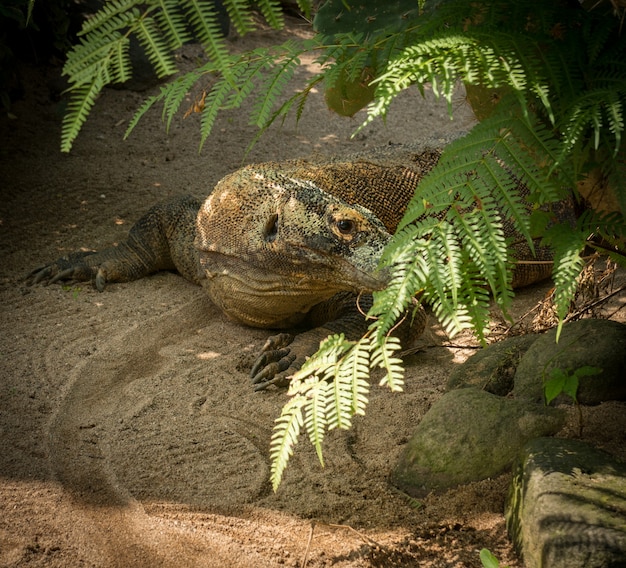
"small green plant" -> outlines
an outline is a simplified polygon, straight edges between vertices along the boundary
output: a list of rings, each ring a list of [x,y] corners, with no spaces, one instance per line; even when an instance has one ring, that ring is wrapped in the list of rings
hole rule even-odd
[[[71,292],[72,294],[73,299],[77,299],[79,296],[80,292],[82,292],[82,288],[79,286],[62,285],[62,289],[67,292]]]
[[[488,550],[488,549],[484,548],[480,551],[479,555],[483,568],[501,568],[498,559]],[[506,568],[508,567],[501,567]]]
[[[544,393],[546,405],[549,405],[555,398],[561,394],[565,394],[569,396],[575,404],[578,404],[577,395],[579,384],[579,378],[598,375],[602,372],[601,368],[589,366],[584,366],[575,370],[569,369],[565,370],[556,367],[551,369],[549,378],[544,381]]]
[[[581,437],[583,432],[583,418],[582,409],[577,397],[580,378],[588,376],[595,376],[602,372],[601,368],[589,366],[584,366],[574,370],[570,369],[565,370],[555,367],[550,370],[550,376],[544,380],[544,393],[546,406],[548,405],[557,397],[562,393],[570,397],[574,403],[578,414],[578,436]]]

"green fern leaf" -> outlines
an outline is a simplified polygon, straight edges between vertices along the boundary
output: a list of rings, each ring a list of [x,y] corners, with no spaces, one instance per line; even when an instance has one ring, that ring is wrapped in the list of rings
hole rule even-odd
[[[166,124],[166,130],[169,130],[172,121],[174,116],[178,111],[182,103],[186,98],[193,85],[199,80],[200,76],[197,72],[191,72],[177,78],[166,86],[163,101],[163,106],[162,117]]]
[[[400,340],[394,336],[389,336],[380,344],[377,343],[372,345],[371,366],[381,368],[385,373],[379,384],[388,387],[394,392],[402,392],[404,383],[404,371],[401,359],[393,356],[397,352],[401,349]]]
[[[576,279],[580,274],[584,266],[584,260],[581,255],[583,248],[578,242],[555,252],[553,275],[555,285],[554,300],[555,307],[559,318],[559,323],[557,333],[557,341],[561,330],[563,320],[567,314],[572,301],[576,292]]]
[[[138,110],[134,114],[124,134],[124,139],[127,138],[138,123],[142,116],[158,102],[162,101],[167,96],[168,92],[172,85],[165,85],[167,86],[162,86],[160,92],[157,94],[147,98]]]
[[[155,13],[155,18],[165,38],[170,49],[177,49],[192,39],[187,29],[184,15],[179,8],[180,4],[178,0],[157,0],[157,4],[159,8]]]
[[[297,0],[298,6],[300,10],[306,19],[309,20],[311,19],[313,4],[311,0]]]
[[[365,379],[369,374],[369,340],[361,340],[354,345],[346,354],[340,362],[334,379],[347,389],[349,388],[350,404],[350,415],[364,415],[368,400],[369,384]],[[338,424],[337,427],[343,427]]]
[[[170,51],[168,49],[158,27],[152,18],[146,18],[137,21],[135,29],[138,39],[146,51],[147,56],[153,65],[158,76],[162,77],[174,74],[176,71],[176,67]]]
[[[231,81],[232,75],[228,79],[222,78],[216,83],[206,97],[204,103],[204,109],[202,110],[201,131],[201,137],[200,150],[211,132],[220,110],[222,109],[230,93],[232,92],[233,86]]]
[[[229,64],[230,59],[223,35],[220,26],[219,21],[212,2],[200,0],[182,0],[181,4],[184,6],[187,11],[189,21],[202,44],[208,57],[223,74],[227,79],[229,75]]]
[[[98,95],[101,91],[104,85],[104,79],[100,76],[95,76],[91,83],[85,83],[71,90],[71,98],[63,121],[62,130],[62,139],[61,152],[69,152],[76,137]]]
[[[83,37],[98,31],[115,21],[114,27],[118,29],[118,22],[123,22],[129,15],[133,15],[139,12],[133,9],[144,3],[140,0],[110,0],[103,4],[101,8],[92,16],[85,21],[78,35]]]
[[[335,334],[328,337],[321,342],[318,352],[313,356],[308,358],[297,372],[293,376],[290,386],[289,394],[295,394],[300,387],[300,383],[310,376],[318,376],[325,379],[333,376],[337,363],[343,354],[349,350],[354,343],[346,340],[344,334]]]
[[[272,108],[278,97],[283,91],[285,86],[292,78],[300,62],[299,53],[296,51],[279,62],[274,65],[260,87],[261,96],[257,98],[253,110],[251,114],[250,123],[262,128],[268,126],[272,112]]]
[[[343,354],[352,347],[352,342],[346,341],[343,333],[329,337],[322,341],[318,352],[304,363],[300,370],[295,373],[290,384],[288,394],[293,398],[284,406],[281,416],[277,419],[270,446],[271,468],[271,480],[275,491],[280,483],[284,470],[298,440],[301,426],[305,425],[309,438],[315,447],[320,461],[323,466],[322,445],[324,436],[332,415],[328,410],[334,386],[329,380],[336,372],[338,362]]]
[[[452,301],[452,306],[456,306],[459,302],[458,293],[461,289],[462,275],[463,266],[466,260],[466,255],[461,252],[461,244],[451,224],[445,223],[441,223],[433,234],[432,242],[439,244],[436,262],[445,273],[445,279],[441,279],[441,271],[435,271],[435,275],[438,276],[435,288],[441,296],[448,296],[448,290]]]
[[[227,108],[239,108],[257,86],[257,82],[262,76],[265,71],[270,68],[273,60],[273,55],[267,49],[254,51],[254,55],[247,59],[239,60],[233,67],[233,75],[232,79],[236,84],[230,97],[227,104]]]
[[[100,73],[103,67],[106,67],[107,61],[115,49],[115,42],[124,41],[120,33],[115,33],[110,37],[100,37],[88,42],[84,39],[70,51],[63,69],[63,75],[68,76],[71,83],[78,85],[92,81],[94,77]]]
[[[275,29],[282,29],[284,26],[284,19],[282,7],[277,0],[257,0],[256,4],[260,10],[263,16],[270,26]]]
[[[482,275],[468,270],[464,275],[459,295],[463,298],[462,308],[461,309],[468,319],[471,327],[480,341],[484,342],[491,318],[490,308],[491,304],[491,297],[487,289],[483,285]],[[499,301],[500,304],[508,304],[512,296],[508,293],[505,301]]]
[[[274,491],[276,491],[280,482],[289,459],[293,453],[293,449],[297,442],[303,422],[302,408],[307,401],[306,397],[298,396],[291,399],[283,408],[281,415],[276,421],[270,443],[270,457],[271,461],[270,478]]]
[[[408,237],[406,233],[401,236],[406,239],[403,246],[399,244],[397,248],[393,247],[389,249],[391,256],[385,259],[385,263],[392,267],[391,279],[386,288],[373,294],[374,302],[368,314],[377,319],[371,328],[375,333],[375,340],[380,343],[390,330],[405,313],[417,293],[424,288],[425,284],[428,280],[428,266],[421,252],[427,245],[427,241],[412,237],[415,233],[411,232]]]
[[[561,329],[562,322],[568,311],[577,289],[577,279],[584,266],[584,260],[581,255],[586,244],[587,234],[566,224],[557,224],[548,229],[543,240],[552,247],[554,254],[553,278],[555,285],[554,302],[560,322],[557,331],[557,340]]]
[[[428,278],[425,285],[424,300],[431,305],[437,318],[443,326],[447,334],[452,336],[472,325],[462,302],[454,301],[450,293],[450,276],[448,260],[444,255],[444,249],[438,240],[429,241],[423,252],[428,266]],[[467,255],[464,251],[460,259],[461,263],[468,260]]]
[[[100,26],[81,38],[81,43],[87,45],[98,40],[103,39],[116,37],[120,34],[127,38],[134,29],[138,22],[146,17],[145,13],[141,13],[138,8],[132,8],[127,11],[112,17],[103,22]]]
[[[304,424],[311,443],[315,448],[321,465],[324,466],[322,446],[327,426],[327,420],[326,416],[328,401],[328,383],[316,377],[305,381],[309,384],[305,384],[307,400],[304,412]]]
[[[254,29],[254,23],[248,2],[245,0],[227,0],[224,4],[226,8],[230,21],[240,35],[244,35]]]
[[[129,53],[130,42],[127,37],[122,37],[114,46],[111,56],[110,64],[111,70],[111,81],[115,83],[123,83],[132,77],[131,63]]]
[[[346,385],[345,375],[340,376],[337,371],[337,366],[335,366],[333,377],[329,379],[329,391],[328,395],[329,399],[327,418],[329,430],[334,428],[347,429],[351,428],[351,420],[353,415],[352,410],[351,383]]]
[[[604,108],[606,109],[607,119],[609,129],[615,138],[614,155],[617,155],[621,146],[622,136],[621,136],[624,129],[624,122],[623,111],[624,103],[615,92],[609,91],[604,98]],[[626,98],[626,93],[623,91],[622,96]],[[599,145],[596,141],[596,149]],[[596,128],[597,134],[600,129]],[[595,138],[597,139],[599,135],[598,133]],[[624,90],[626,92],[626,84]]]

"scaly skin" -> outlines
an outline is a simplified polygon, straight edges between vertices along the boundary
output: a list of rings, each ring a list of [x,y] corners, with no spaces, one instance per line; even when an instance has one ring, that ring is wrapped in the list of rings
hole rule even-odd
[[[29,274],[31,283],[50,283],[61,280],[92,280],[101,292],[109,282],[131,281],[160,270],[175,269],[192,282],[202,285],[214,303],[230,318],[245,325],[271,329],[308,330],[298,334],[282,333],[269,339],[251,372],[257,389],[284,382],[318,346],[320,340],[330,333],[344,332],[349,338],[358,338],[367,327],[361,314],[371,300],[366,295],[383,287],[386,279],[376,268],[382,251],[396,228],[419,180],[438,162],[440,150],[428,147],[390,147],[342,159],[318,158],[247,166],[222,179],[202,204],[191,196],[153,207],[131,230],[127,242],[95,253],[73,253]],[[549,276],[550,266],[521,276],[516,284],[525,285]],[[425,316],[421,311],[409,333],[415,337],[424,330]],[[357,296],[366,306],[356,309]]]

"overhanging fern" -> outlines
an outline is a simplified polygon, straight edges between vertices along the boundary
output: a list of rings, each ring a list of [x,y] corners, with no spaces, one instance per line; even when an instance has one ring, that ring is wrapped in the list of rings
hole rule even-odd
[[[136,37],[146,54],[158,77],[169,77],[177,72],[174,51],[193,38],[203,45],[209,62],[207,66],[193,72],[172,87],[172,92],[150,100],[141,110],[145,112],[154,102],[167,96],[170,105],[167,111],[169,120],[180,105],[179,96],[181,83],[189,86],[195,82],[191,77],[199,78],[209,73],[219,74],[230,83],[233,90],[238,89],[232,57],[229,53],[215,2],[204,0],[108,0],[100,10],[85,22],[79,35],[80,41],[69,53],[63,71],[70,83],[70,101],[62,129],[62,151],[69,151],[97,96],[106,85],[127,81],[131,76],[131,63],[129,49],[131,37]],[[223,0],[232,25],[241,35],[254,29],[252,11],[257,5],[269,24],[276,28],[284,26],[281,5],[273,0],[253,3],[249,0]],[[300,0],[301,9],[309,11],[311,6],[308,0]],[[284,86],[282,79],[274,85],[274,90]],[[267,84],[269,97],[276,95]],[[267,58],[268,63],[276,60],[274,55]],[[257,121],[262,123],[265,115],[261,114]],[[265,111],[266,106],[261,104],[258,111]],[[140,113],[131,124],[136,124]]]
[[[616,239],[626,234],[623,214],[609,221],[596,215],[574,224],[554,223],[549,207],[564,197],[563,188],[573,188],[591,151],[599,151],[613,180],[624,170],[623,159],[615,159],[622,145],[623,109],[626,99],[626,73],[623,43],[618,43],[615,21],[608,33],[605,18],[582,10],[564,15],[548,10],[554,28],[534,19],[537,14],[526,11],[527,27],[541,27],[544,38],[515,29],[501,30],[504,21],[519,21],[499,11],[510,3],[495,2],[478,8],[481,17],[470,17],[461,2],[449,2],[445,11],[446,26],[425,25],[434,36],[422,39],[418,27],[407,26],[397,34],[372,34],[357,48],[349,35],[340,48],[333,48],[337,63],[333,74],[339,76],[338,69],[356,59],[355,51],[370,42],[370,63],[383,50],[386,63],[378,72],[376,96],[364,125],[386,113],[396,94],[413,84],[431,83],[436,94],[451,102],[458,81],[499,90],[504,95],[493,116],[477,125],[470,134],[445,148],[437,167],[423,179],[383,259],[392,271],[390,285],[377,294],[369,315],[378,318],[370,329],[371,348],[375,351],[418,293],[429,304],[449,334],[471,326],[481,337],[489,323],[489,305],[493,297],[505,311],[513,295],[511,275],[515,262],[504,234],[514,234],[533,252],[540,236],[554,249],[555,302],[560,319],[565,318],[583,262],[582,252],[591,232]],[[590,69],[581,70],[580,35],[593,39],[589,54]],[[563,41],[544,50],[547,29],[551,35],[564,34]],[[591,31],[601,27],[604,44]],[[517,3],[516,11],[527,9],[531,4]],[[617,187],[624,189],[624,178],[617,180]],[[458,8],[460,16],[455,26],[454,11]],[[274,487],[281,476],[273,475]],[[375,358],[370,354],[370,369]],[[626,198],[622,196],[622,212]]]

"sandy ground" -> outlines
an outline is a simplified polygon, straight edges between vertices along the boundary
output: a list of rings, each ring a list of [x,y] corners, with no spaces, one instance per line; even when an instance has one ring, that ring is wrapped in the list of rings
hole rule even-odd
[[[299,125],[292,120],[268,132],[247,157],[243,152],[255,133],[243,111],[224,113],[202,153],[198,153],[198,117],[177,118],[167,134],[156,110],[145,117],[128,141],[121,140],[127,122],[145,94],[109,89],[101,96],[70,156],[59,153],[61,104],[54,98],[59,69],[25,70],[26,98],[14,106],[15,119],[2,118],[0,233],[0,566],[194,567],[336,566],[341,567],[390,566],[480,566],[478,551],[486,546],[510,567],[521,567],[507,539],[502,512],[509,474],[415,502],[388,485],[387,476],[416,424],[442,392],[449,372],[473,351],[451,347],[429,347],[407,358],[407,384],[404,394],[394,395],[374,387],[368,412],[350,432],[332,432],[325,445],[326,468],[322,469],[307,442],[299,446],[276,495],[269,485],[268,447],[272,426],[287,398],[282,390],[253,394],[248,375],[250,364],[269,333],[229,323],[197,288],[175,274],[163,273],[133,283],[113,285],[100,294],[88,284],[28,288],[19,279],[33,268],[72,250],[98,248],[121,241],[134,221],[152,204],[187,192],[203,198],[221,177],[247,162],[284,159],[319,152],[349,152],[390,142],[405,142],[466,129],[473,121],[459,96],[455,122],[449,120],[445,105],[411,92],[399,98],[385,125],[379,121],[351,140],[350,136],[360,119],[342,119],[327,111],[321,93],[314,94]],[[600,419],[597,429],[617,449],[624,447],[624,422],[608,434]],[[521,294],[520,312],[545,294],[545,285]],[[238,45],[259,46],[277,34],[259,33]],[[192,64],[200,49],[188,48],[182,67]],[[607,405],[606,411],[624,415],[623,407]],[[311,69],[304,65],[299,75],[303,82]]]

